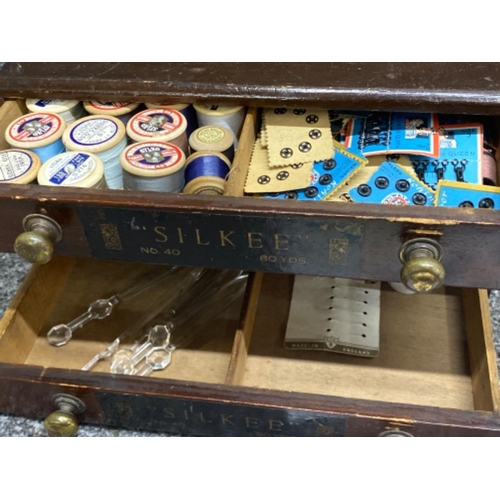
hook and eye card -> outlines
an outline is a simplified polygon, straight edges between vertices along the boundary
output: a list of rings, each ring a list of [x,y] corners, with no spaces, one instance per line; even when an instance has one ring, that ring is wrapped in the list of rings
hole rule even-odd
[[[285,348],[300,350],[320,350],[366,357],[376,357],[379,353],[380,312],[380,282],[368,282],[356,280],[326,277],[296,276],[285,338]]]

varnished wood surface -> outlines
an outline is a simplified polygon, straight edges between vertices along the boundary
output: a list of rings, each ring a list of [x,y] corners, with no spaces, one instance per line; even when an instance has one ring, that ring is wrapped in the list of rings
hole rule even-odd
[[[247,63],[38,63],[12,63],[0,65],[0,97],[42,97],[113,100],[189,102],[203,101],[240,103],[246,105],[314,105],[348,109],[393,110],[420,110],[462,113],[495,114],[500,112],[500,63]]]

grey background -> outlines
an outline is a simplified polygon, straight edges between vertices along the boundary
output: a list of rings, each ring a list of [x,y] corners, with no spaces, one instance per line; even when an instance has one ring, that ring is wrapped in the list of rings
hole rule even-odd
[[[15,254],[0,254],[0,318],[17,290],[30,266],[20,260]],[[0,436],[47,436],[41,421],[3,415],[0,415]],[[81,425],[77,436],[84,437],[93,436],[97,437],[146,436],[166,436],[166,434],[157,434],[141,432],[133,432],[120,429],[114,429]],[[494,334],[495,346],[497,354],[497,364],[500,368],[498,361],[500,350],[500,291],[495,290],[490,293],[490,304]]]

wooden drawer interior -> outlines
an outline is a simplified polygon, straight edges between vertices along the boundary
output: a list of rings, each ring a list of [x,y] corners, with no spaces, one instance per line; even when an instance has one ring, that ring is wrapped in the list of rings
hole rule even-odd
[[[186,348],[176,351],[169,369],[153,374],[159,378],[239,386],[243,393],[246,388],[283,391],[468,410],[498,411],[499,405],[497,373],[486,292],[482,290],[448,288],[430,295],[400,295],[384,285],[381,302],[381,353],[378,358],[370,359],[323,352],[286,350],[283,346],[293,284],[293,275],[253,274],[243,302],[235,303],[222,318],[206,326],[205,337]],[[64,347],[56,348],[49,345],[44,335],[52,325],[67,322],[83,312],[91,301],[110,296],[150,266],[85,259],[54,258],[49,264],[32,269],[0,324],[0,362],[77,370],[113,340],[145,304],[148,298],[121,305],[109,319],[89,323],[84,329],[76,331],[72,340]],[[109,364],[102,361],[94,370],[108,372]]]

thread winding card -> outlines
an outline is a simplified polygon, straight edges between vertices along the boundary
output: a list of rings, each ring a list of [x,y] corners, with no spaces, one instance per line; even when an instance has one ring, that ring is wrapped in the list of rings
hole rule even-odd
[[[328,111],[319,109],[266,108],[264,112],[264,118],[270,167],[277,167],[299,163],[325,160],[331,158],[334,153]]]
[[[300,163],[296,165],[270,169],[267,151],[263,146],[260,138],[255,141],[252,157],[250,163],[245,186],[245,193],[266,193],[271,192],[275,193],[291,191],[308,187],[311,182],[311,178],[312,162]]]

